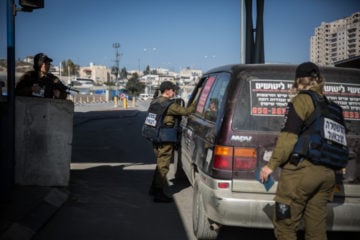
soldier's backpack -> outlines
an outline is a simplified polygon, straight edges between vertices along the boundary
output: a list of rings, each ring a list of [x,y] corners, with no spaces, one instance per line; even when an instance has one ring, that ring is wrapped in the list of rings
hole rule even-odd
[[[307,90],[299,93],[302,94],[307,94],[311,96],[314,104],[315,110],[305,122],[293,151],[292,156],[295,155],[306,158],[315,164],[324,165],[333,169],[337,170],[345,167],[349,159],[349,150],[347,146],[346,135],[346,129],[342,109],[340,106],[333,102],[328,100],[325,96],[320,96],[312,91]]]
[[[170,105],[174,103],[174,100],[170,100],[162,102],[157,101],[155,98],[150,105],[145,121],[142,128],[142,136],[152,142],[156,144],[167,143],[175,143],[179,141],[178,134],[179,129],[178,128],[178,124],[172,127],[168,127],[162,123],[166,112]]]

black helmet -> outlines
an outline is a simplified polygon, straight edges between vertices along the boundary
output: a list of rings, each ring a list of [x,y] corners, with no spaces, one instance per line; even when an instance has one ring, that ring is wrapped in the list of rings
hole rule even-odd
[[[45,54],[43,53],[39,53],[34,56],[34,63],[33,67],[35,71],[39,71],[43,63],[50,62],[54,61]]]

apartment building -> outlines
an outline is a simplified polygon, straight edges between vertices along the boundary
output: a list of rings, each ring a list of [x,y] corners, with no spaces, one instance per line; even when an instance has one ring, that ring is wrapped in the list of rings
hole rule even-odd
[[[310,60],[313,62],[323,66],[333,66],[335,62],[354,57],[360,56],[360,12],[356,12],[350,16],[342,19],[336,20],[330,23],[322,22],[320,26],[315,29],[314,36],[311,37],[310,42]]]
[[[101,84],[107,82],[110,78],[110,69],[109,69],[105,66],[94,65],[93,63],[90,63],[89,66],[84,67],[80,67],[79,76],[79,78],[91,79],[95,81],[96,83]]]

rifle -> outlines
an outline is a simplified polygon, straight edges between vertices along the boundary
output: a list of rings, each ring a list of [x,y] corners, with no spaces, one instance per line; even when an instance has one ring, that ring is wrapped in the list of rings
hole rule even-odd
[[[71,90],[73,92],[79,93],[79,90],[72,88],[68,86],[65,86],[66,88],[67,93],[70,94]]]
[[[40,83],[39,84],[41,87],[45,87],[45,97],[52,97],[53,91],[54,90],[59,90],[62,94],[65,99],[66,97],[66,95],[71,93],[69,92],[71,91],[79,93],[79,91],[63,84],[60,79],[51,74],[49,74],[44,77],[40,79]]]

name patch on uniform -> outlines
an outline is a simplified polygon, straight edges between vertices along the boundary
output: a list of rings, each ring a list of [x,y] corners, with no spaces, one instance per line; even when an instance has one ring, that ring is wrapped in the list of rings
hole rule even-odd
[[[323,125],[324,133],[324,137],[327,139],[340,144],[344,146],[347,146],[346,136],[345,127],[341,124],[337,123],[337,122],[332,120],[328,118],[324,118],[324,127]]]
[[[155,127],[157,122],[156,120],[157,114],[151,113],[149,113],[145,121],[145,124],[149,126]]]

